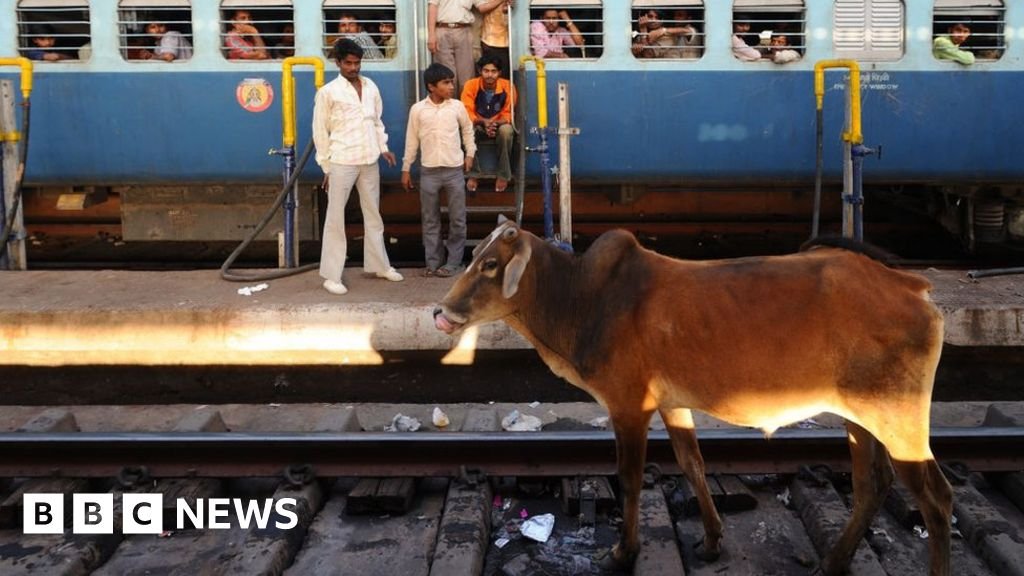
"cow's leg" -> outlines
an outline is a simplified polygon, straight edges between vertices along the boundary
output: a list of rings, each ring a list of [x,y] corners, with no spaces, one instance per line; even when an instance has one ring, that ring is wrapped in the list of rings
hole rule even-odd
[[[851,422],[846,422],[852,462],[853,508],[851,516],[840,538],[822,562],[822,571],[828,575],[836,575],[844,573],[857,547],[864,535],[871,521],[878,511],[893,480],[893,469],[886,450],[871,433],[860,426]]]
[[[931,576],[947,576],[950,572],[950,546],[952,506],[952,489],[935,460],[932,458],[924,461],[904,461],[894,460],[896,471],[900,479],[915,496],[929,534],[930,572]]]
[[[638,530],[640,493],[642,486],[643,469],[645,462],[648,426],[653,410],[645,410],[635,405],[631,410],[623,410],[610,413],[610,419],[615,432],[618,475],[621,487],[623,503],[623,522],[619,541],[613,550],[612,559],[620,566],[632,566],[639,550]]]
[[[659,411],[666,425],[676,459],[681,469],[693,488],[698,500],[705,532],[702,548],[697,551],[698,557],[706,561],[716,560],[720,554],[720,544],[722,536],[722,523],[713,502],[706,480],[704,462],[698,444],[691,410],[682,408]]]

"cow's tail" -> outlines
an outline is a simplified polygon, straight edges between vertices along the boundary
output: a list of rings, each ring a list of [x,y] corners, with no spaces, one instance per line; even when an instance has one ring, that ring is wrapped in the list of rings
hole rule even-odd
[[[821,236],[809,240],[799,247],[801,252],[807,251],[821,247],[829,247],[842,249],[862,254],[872,259],[880,262],[888,266],[894,265],[901,258],[877,246],[850,238],[838,236]]]

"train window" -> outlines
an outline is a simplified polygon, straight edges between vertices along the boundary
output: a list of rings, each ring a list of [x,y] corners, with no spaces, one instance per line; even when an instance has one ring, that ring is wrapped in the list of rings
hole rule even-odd
[[[732,47],[734,57],[743,61],[770,61],[780,64],[784,64],[800,60],[805,50],[805,18],[803,0],[735,0],[733,6],[733,24]]]
[[[291,0],[223,0],[221,4],[221,45],[224,56],[229,60],[237,61],[279,59],[294,55],[294,20]]]
[[[124,60],[160,62],[177,62],[190,60],[193,52],[191,9],[189,0],[121,0],[119,4],[118,23],[120,38],[119,49]]]
[[[351,38],[364,49],[364,60],[393,59],[397,53],[396,14],[394,3],[390,0],[325,0],[324,5],[323,23],[324,55],[333,60],[333,43],[341,37]]]
[[[937,58],[957,60],[956,53],[960,51],[967,51],[972,56],[963,60],[964,64],[975,58],[979,60],[997,60],[1002,57],[1005,47],[1004,39],[1005,7],[1001,0],[936,0],[934,5],[933,42],[940,38],[947,39],[954,44],[945,51],[934,50]]]
[[[837,57],[850,58],[866,61],[893,61],[902,57],[904,36],[904,14],[902,0],[835,0],[833,30],[833,47]]]
[[[603,52],[603,16],[601,3],[594,0],[532,0],[530,8],[530,31],[531,53],[546,59],[559,58],[599,58]]]
[[[633,4],[634,12],[632,16],[633,35],[632,42],[632,53],[639,58],[699,59],[703,53],[704,37],[703,6],[699,1],[687,0],[681,1],[635,0]]]
[[[89,11],[87,3],[83,0],[20,0],[16,9],[18,22],[19,48],[23,55],[33,60],[47,62],[87,60],[91,53]]]

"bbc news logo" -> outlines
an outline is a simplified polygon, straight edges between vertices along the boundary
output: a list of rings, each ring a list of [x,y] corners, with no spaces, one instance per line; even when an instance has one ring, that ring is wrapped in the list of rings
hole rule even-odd
[[[297,502],[294,498],[251,500],[235,498],[223,498],[197,499],[194,505],[179,497],[174,504],[177,530],[194,527],[201,529],[230,529],[232,513],[239,528],[248,529],[251,525],[265,530],[272,521],[275,528],[285,530],[294,528],[298,525]],[[71,526],[73,534],[113,534],[115,527],[114,493],[98,493],[94,494],[72,494]],[[164,514],[163,495],[150,493],[140,494],[122,493],[121,498],[121,532],[125,534],[161,534],[164,530]],[[28,534],[63,534],[65,527],[65,495],[58,493],[36,493],[23,496],[23,533]]]

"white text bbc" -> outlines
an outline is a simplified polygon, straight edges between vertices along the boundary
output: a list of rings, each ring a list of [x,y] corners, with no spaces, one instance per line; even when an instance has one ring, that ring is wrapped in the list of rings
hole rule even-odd
[[[179,530],[189,527],[212,529],[228,529],[233,526],[229,520],[233,513],[239,527],[247,530],[251,524],[262,530],[268,526],[274,511],[278,516],[273,527],[284,530],[293,528],[299,523],[296,511],[297,503],[294,498],[255,500],[224,498],[197,499],[194,506],[180,498],[175,502],[176,526]],[[115,527],[114,493],[98,493],[94,494],[73,494],[72,515],[72,532],[76,534],[113,534]],[[125,534],[161,534],[164,529],[163,515],[164,511],[162,494],[139,494],[123,493],[122,498],[121,532]],[[25,534],[61,534],[64,530],[64,495],[59,493],[25,493],[23,500],[23,530]]]

